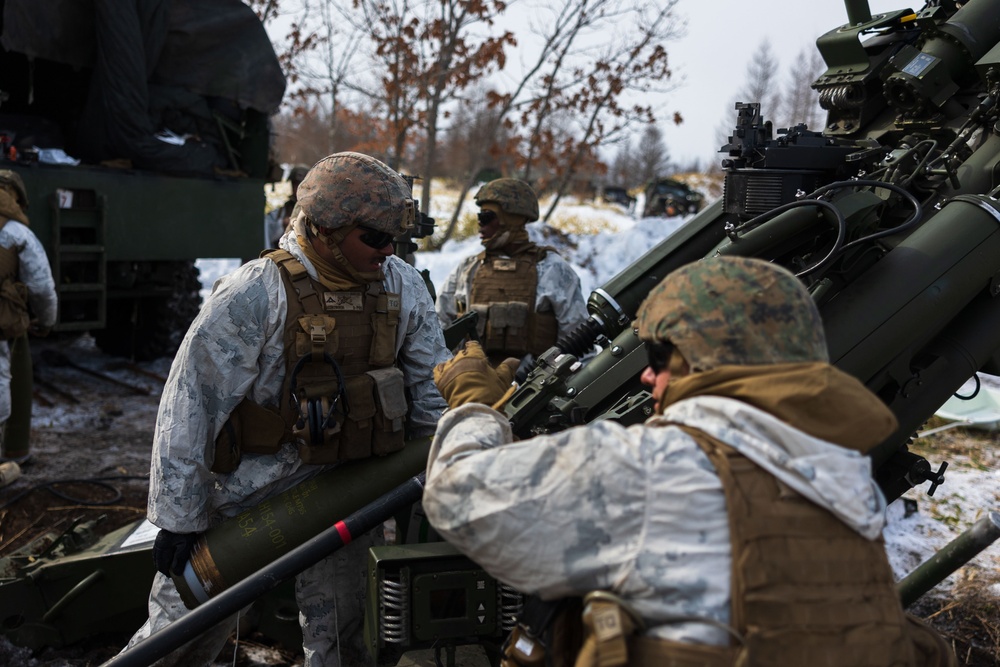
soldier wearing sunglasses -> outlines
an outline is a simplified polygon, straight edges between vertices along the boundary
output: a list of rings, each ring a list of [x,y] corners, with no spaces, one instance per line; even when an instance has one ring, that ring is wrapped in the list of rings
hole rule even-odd
[[[487,355],[495,364],[509,357],[522,357],[529,354],[539,355],[553,345],[559,336],[571,330],[588,317],[579,279],[572,267],[551,247],[538,246],[530,241],[526,223],[538,220],[539,214],[537,197],[529,185],[519,179],[503,178],[488,182],[475,194],[483,251],[464,260],[450,273],[438,295],[435,308],[444,327],[470,310],[479,312],[480,341]]]
[[[298,188],[298,209],[279,245],[219,281],[188,332],[176,356],[162,398],[153,444],[148,519],[161,529],[152,550],[157,569],[150,598],[150,618],[130,642],[136,643],[186,612],[169,574],[181,572],[198,533],[342,461],[387,454],[402,448],[406,439],[432,434],[446,405],[433,381],[433,367],[450,357],[424,279],[413,267],[393,255],[393,239],[413,225],[415,206],[404,178],[376,159],[357,153],[337,153],[315,163]],[[369,533],[297,576],[296,590],[306,667],[364,664],[363,611],[366,554],[380,537]],[[224,622],[157,664],[208,665],[216,656],[235,622]]]

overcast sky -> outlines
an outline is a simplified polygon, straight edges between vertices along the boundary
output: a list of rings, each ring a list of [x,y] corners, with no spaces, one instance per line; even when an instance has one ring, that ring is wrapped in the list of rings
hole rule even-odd
[[[687,19],[687,35],[666,46],[674,73],[684,77],[684,83],[665,99],[666,112],[660,124],[673,161],[683,163],[698,158],[706,167],[708,161],[719,161],[716,129],[727,113],[735,124],[735,112],[727,107],[731,98],[741,86],[747,63],[766,38],[770,41],[773,52],[781,66],[779,78],[783,78],[787,70],[804,48],[814,49],[816,37],[847,23],[847,14],[843,0],[678,0],[677,11]],[[895,0],[868,0],[872,14],[907,8],[918,10],[924,5],[922,0],[908,3]],[[666,121],[675,109],[686,119],[680,127]]]

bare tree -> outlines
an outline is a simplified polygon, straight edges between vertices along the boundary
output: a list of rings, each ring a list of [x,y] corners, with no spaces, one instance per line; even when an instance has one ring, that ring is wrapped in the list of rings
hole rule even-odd
[[[475,158],[468,164],[461,193],[446,231],[438,242],[442,244],[449,239],[454,229],[465,198],[481,172],[488,162],[501,162],[517,159],[519,143],[515,133],[519,126],[515,121],[517,109],[532,97],[529,88],[541,74],[544,66],[551,61],[558,61],[567,40],[572,41],[573,29],[577,21],[577,12],[573,10],[580,1],[586,4],[587,0],[566,0],[557,8],[547,7],[552,17],[539,37],[539,46],[535,58],[524,66],[519,76],[508,90],[503,91],[490,87],[485,94],[486,108],[475,107],[476,118],[483,121],[479,129],[481,141],[471,155]],[[512,170],[506,174],[523,176]]]
[[[422,95],[426,104],[425,125],[426,152],[423,171],[424,178],[428,184],[435,174],[438,128],[443,105],[453,99],[473,82],[495,68],[502,68],[505,62],[505,47],[516,43],[509,30],[498,37],[487,37],[477,42],[468,38],[467,29],[477,23],[490,23],[505,4],[500,0],[492,0],[485,2],[465,2],[458,0],[439,0],[440,16],[430,24],[420,42],[436,56],[430,60],[424,73]],[[429,205],[430,187],[423,189],[421,206],[425,211]]]
[[[803,123],[809,128],[815,130],[821,129],[823,111],[819,105],[818,93],[811,88],[812,84],[825,70],[826,66],[817,48],[809,48],[801,51],[792,68],[785,91],[782,115],[778,121],[778,127],[787,127]]]
[[[539,0],[538,11],[548,11],[551,18],[537,32],[537,57],[508,79],[512,84],[502,90],[495,84],[484,94],[488,108],[478,110],[483,141],[476,146],[481,159],[468,162],[465,178],[469,190],[484,164],[517,161],[506,173],[531,179],[535,172],[553,185],[558,199],[581,173],[597,174],[605,168],[596,157],[601,146],[618,140],[636,122],[652,122],[652,109],[628,98],[655,90],[666,90],[670,75],[664,43],[679,33],[681,25],[672,18],[676,0],[558,0],[556,5]],[[418,154],[413,133],[420,129],[425,140],[419,151],[425,181],[436,173],[438,133],[469,84],[505,66],[507,48],[515,42],[512,33],[480,30],[508,7],[504,0],[359,0],[338,16],[334,8],[312,4],[323,0],[251,0],[262,14],[272,15],[294,1],[301,12],[312,10],[312,22],[297,23],[293,41],[300,55],[310,49],[315,53],[310,64],[289,66],[302,99],[324,99],[322,115],[331,121],[330,148],[336,147],[346,90],[374,100],[367,110],[382,134],[384,159],[397,169]],[[369,59],[371,69],[354,65],[362,54]],[[360,42],[344,23],[365,33]]]
[[[778,82],[779,63],[773,53],[769,42],[765,39],[761,43],[751,59],[747,64],[743,87],[730,100],[727,112],[716,129],[717,142],[721,146],[727,143],[734,128],[736,116],[734,109],[737,102],[759,102],[761,106],[761,114],[764,119],[772,119],[781,114],[781,99]]]
[[[380,68],[378,86],[367,91],[371,97],[380,101],[389,112],[388,124],[394,147],[392,165],[398,168],[407,152],[411,131],[419,128],[423,132],[422,175],[427,183],[435,176],[438,133],[445,106],[473,81],[504,65],[506,47],[515,43],[511,32],[498,35],[473,36],[472,27],[490,24],[505,7],[503,0],[425,0],[394,2],[383,0],[355,0],[375,49],[375,56]],[[428,207],[430,188],[424,188],[422,207]]]
[[[337,107],[337,120],[330,120],[327,111],[318,104],[307,105],[303,103],[292,109],[286,109],[273,118],[274,132],[276,136],[275,147],[284,162],[312,164],[332,152],[350,150],[376,155],[380,154],[382,143],[377,120],[362,112],[356,112],[344,105]],[[332,149],[327,146],[331,126],[337,128],[336,146]]]
[[[654,123],[646,126],[642,134],[636,156],[636,166],[637,170],[635,176],[640,184],[645,184],[665,174],[670,169],[670,155],[663,138],[663,134],[658,126]]]
[[[418,87],[411,84],[418,79],[419,72],[415,20],[412,16],[413,6],[408,0],[355,0],[353,7],[361,13],[349,16],[357,29],[365,32],[373,47],[370,57],[378,72],[375,82],[357,82],[351,84],[352,88],[374,103],[384,113],[384,129],[389,147],[385,159],[390,166],[398,170],[402,163],[411,131],[419,124]]]
[[[623,187],[630,188],[638,182],[637,174],[639,170],[632,142],[627,139],[619,143],[617,150],[608,171],[608,183]]]
[[[531,128],[525,155],[525,173],[530,174],[532,169],[545,168],[559,174],[553,184],[555,195],[543,219],[549,218],[584,163],[596,156],[600,146],[619,137],[636,122],[654,122],[653,110],[644,103],[628,104],[628,93],[644,93],[666,85],[670,75],[664,43],[678,35],[682,27],[675,19],[673,11],[676,2],[628,2],[616,0],[570,0],[566,5],[572,8],[573,20],[568,22],[567,37],[554,51],[557,57],[547,63],[536,96],[521,109],[522,124]],[[552,119],[569,117],[575,121],[571,137],[553,132]],[[587,45],[599,35],[602,39],[596,47]]]
[[[496,109],[490,105],[483,87],[477,87],[457,107],[446,130],[442,148],[444,161],[448,164],[447,175],[456,180],[460,188],[456,208],[436,243],[438,246],[451,238],[455,231],[462,205],[472,188],[478,184],[478,176],[486,170],[502,173],[512,173],[515,167],[514,159],[504,148],[509,145],[517,144],[509,129],[503,124]]]
[[[552,115],[565,108],[559,101],[564,85],[560,80],[570,58],[578,38],[589,29],[603,23],[603,19],[614,9],[611,0],[572,0],[560,6],[551,33],[552,54],[545,64],[546,74],[542,77],[541,88],[522,114],[522,122],[533,121],[527,143],[527,151],[524,157],[523,178],[530,181],[536,155],[544,150],[552,151],[552,132],[545,127]],[[573,75],[579,77],[579,72]]]
[[[313,121],[320,116],[329,122],[323,138],[311,135],[314,128],[312,122],[307,123],[315,150],[325,155],[341,148],[345,138],[339,136],[338,122],[341,117],[342,94],[365,34],[354,27],[339,6],[322,0],[247,0],[266,26],[282,19],[289,19],[289,27],[283,38],[274,42],[275,49],[290,85],[284,104]],[[292,125],[285,119],[284,127]]]
[[[748,102],[760,102],[763,115],[768,118],[772,118],[779,114],[781,101],[778,83],[780,64],[774,55],[769,41],[765,39],[761,43],[748,64],[743,88],[738,93],[739,101]]]

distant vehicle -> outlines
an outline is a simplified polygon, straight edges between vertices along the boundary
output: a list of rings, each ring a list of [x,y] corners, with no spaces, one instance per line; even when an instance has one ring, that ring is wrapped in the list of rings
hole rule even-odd
[[[602,200],[608,203],[614,203],[619,204],[627,208],[631,208],[636,203],[636,198],[630,195],[626,188],[618,186],[608,186],[603,189]]]
[[[20,173],[28,193],[30,226],[46,248],[60,300],[56,331],[89,331],[103,351],[140,360],[172,354],[201,304],[196,258],[254,258],[263,246],[264,185],[275,172],[270,153],[269,117],[281,102],[286,82],[265,30],[251,8],[239,0],[175,0],[143,17],[135,2],[110,10],[108,2],[0,0],[0,153],[0,166]]]
[[[658,217],[662,216],[671,217],[680,215],[697,213],[704,206],[704,195],[681,181],[668,178],[662,178],[650,182],[645,189],[645,204],[642,217]]]

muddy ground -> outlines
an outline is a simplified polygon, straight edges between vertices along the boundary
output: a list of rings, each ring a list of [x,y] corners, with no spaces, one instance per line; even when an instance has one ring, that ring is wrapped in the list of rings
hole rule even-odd
[[[145,517],[151,445],[160,394],[169,370],[169,358],[137,365],[99,352],[89,336],[62,336],[57,339],[31,342],[35,377],[30,461],[22,467],[22,477],[0,491],[0,557],[6,556],[50,532],[59,532],[81,521],[96,521],[102,535]],[[35,667],[91,667],[112,658],[130,637],[120,634],[99,636],[73,646],[34,652],[0,643],[0,665]],[[252,636],[241,640],[238,665],[297,665],[297,656],[266,644]],[[226,661],[217,664],[232,664],[233,646],[226,648]]]
[[[65,336],[32,342],[35,384],[30,463],[24,465],[21,478],[0,490],[0,558],[9,555],[45,533],[64,528],[76,521],[101,518],[99,527],[106,532],[144,517],[148,480],[149,457],[159,396],[169,370],[169,358],[135,365],[100,353],[89,336]],[[927,619],[954,644],[960,665],[983,667],[1000,665],[1000,610],[997,593],[1000,574],[981,568],[957,579],[951,589],[925,598],[909,610]],[[35,667],[86,667],[98,665],[114,655],[128,636],[96,636],[84,644],[32,652],[0,639],[0,665]],[[232,644],[223,651],[217,664],[282,667],[300,664],[302,658],[272,646],[264,637],[242,637],[235,651]],[[955,429],[942,434],[936,444],[953,449],[983,465],[996,464],[996,434]],[[469,659],[463,664],[483,664],[482,659]]]

